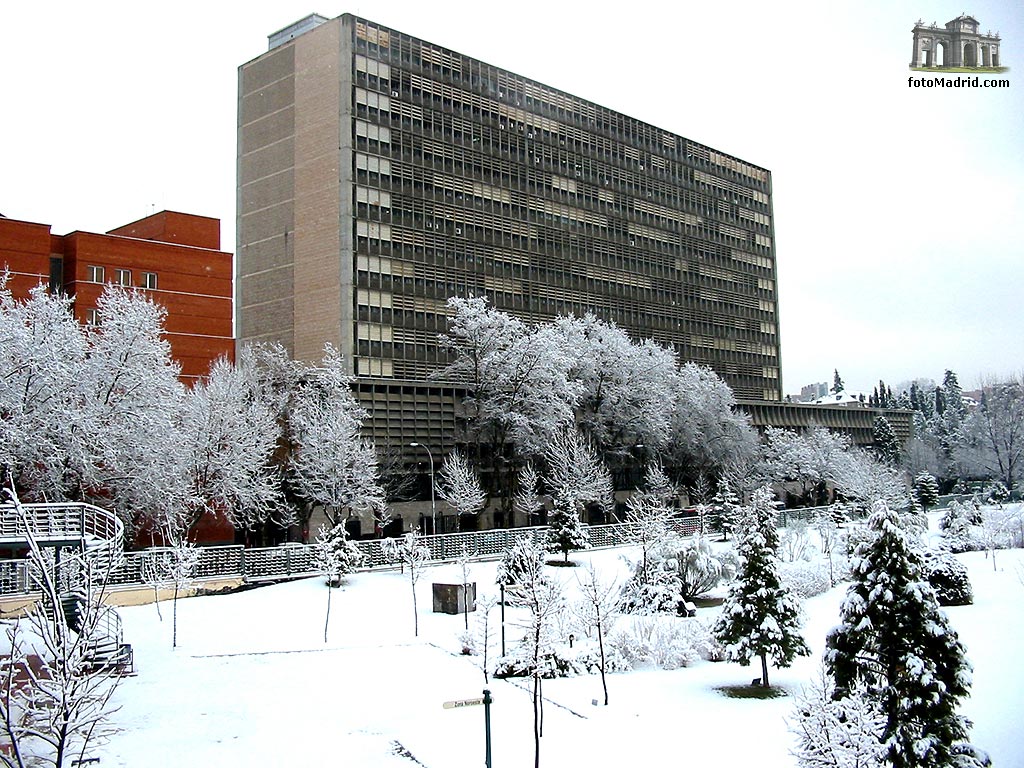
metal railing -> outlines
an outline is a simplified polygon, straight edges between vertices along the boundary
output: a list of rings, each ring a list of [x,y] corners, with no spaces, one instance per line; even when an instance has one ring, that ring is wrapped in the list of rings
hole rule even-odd
[[[271,548],[246,548],[240,545],[201,547],[195,573],[195,581],[240,578],[248,582],[268,581],[314,575],[318,573],[314,545],[290,543]],[[543,543],[549,528],[540,526],[421,536],[422,543],[430,550],[430,559],[435,562],[453,561],[465,553],[474,559],[498,558],[521,537],[526,536]],[[166,549],[124,552],[121,561],[110,573],[107,583],[112,587],[142,586],[148,584],[147,575],[156,572],[156,560]],[[591,547],[599,548],[629,545],[637,541],[637,527],[626,522],[586,526]],[[0,561],[0,594],[18,594],[30,589],[25,561]],[[362,540],[353,542],[367,558],[363,570],[393,565],[384,555],[381,540]],[[779,526],[785,526],[795,520],[811,521],[820,508],[803,508],[779,511]],[[698,533],[700,522],[696,516],[673,518],[671,526],[676,534],[686,537]]]

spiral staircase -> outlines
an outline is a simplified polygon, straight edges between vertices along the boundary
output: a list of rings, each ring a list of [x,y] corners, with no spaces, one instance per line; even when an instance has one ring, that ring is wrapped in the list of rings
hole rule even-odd
[[[3,566],[0,576],[6,583],[19,585],[16,591],[29,595],[38,592],[42,574],[32,572],[40,565],[23,556],[30,550],[30,537],[46,555],[44,559],[58,591],[59,605],[51,605],[49,600],[41,600],[44,613],[50,621],[56,620],[55,611],[60,610],[68,628],[79,634],[83,629],[83,618],[93,609],[97,618],[92,624],[86,658],[88,665],[98,670],[131,671],[133,660],[131,646],[123,642],[122,620],[113,608],[101,605],[107,575],[123,561],[124,525],[115,512],[82,502],[28,504],[9,502],[0,504],[0,551],[10,556],[0,562]]]

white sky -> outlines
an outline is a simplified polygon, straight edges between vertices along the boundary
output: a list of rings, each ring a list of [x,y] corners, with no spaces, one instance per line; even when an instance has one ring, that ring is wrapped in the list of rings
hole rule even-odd
[[[1024,3],[992,0],[892,3],[882,0],[813,0],[686,2],[639,0],[613,12],[596,3],[470,2],[291,0],[240,3],[181,0],[172,4],[109,2],[3,3],[0,7],[2,102],[0,117],[0,214],[53,225],[53,232],[105,231],[165,208],[221,218],[224,250],[234,251],[237,66],[265,52],[267,35],[314,11],[330,18],[349,11],[605,105],[772,170],[785,392],[841,372],[849,388],[869,390],[880,377],[892,384],[921,375],[939,380],[949,366],[968,390],[982,377],[1024,370],[1024,214]],[[965,11],[1003,37],[1002,63],[1010,66],[1010,89],[929,89],[907,87],[915,20],[942,24]]]

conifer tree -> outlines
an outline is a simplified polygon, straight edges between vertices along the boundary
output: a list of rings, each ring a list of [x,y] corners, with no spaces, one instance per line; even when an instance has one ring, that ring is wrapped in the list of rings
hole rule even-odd
[[[555,500],[554,508],[550,514],[548,521],[549,525],[547,539],[547,546],[563,552],[563,562],[568,563],[568,554],[570,550],[583,549],[589,547],[589,536],[572,501],[558,495]]]
[[[834,371],[834,381],[831,390],[834,394],[838,394],[843,391],[844,391],[845,387],[844,383],[836,368]]]
[[[886,721],[881,737],[887,749],[887,764],[897,768],[935,768],[987,764],[966,741],[970,722],[956,713],[958,700],[968,695],[971,669],[962,644],[940,609],[934,591],[924,576],[922,555],[912,545],[897,516],[884,502],[877,502],[868,524],[873,537],[860,545],[852,562],[853,580],[841,609],[841,623],[827,637],[826,668],[835,680],[836,698],[847,698],[860,687],[878,703]]]
[[[765,487],[755,492],[751,507],[745,509],[746,519],[739,545],[741,567],[714,629],[715,636],[725,649],[727,657],[745,666],[756,656],[761,662],[761,686],[768,687],[768,662],[769,657],[777,666],[788,667],[796,656],[809,654],[809,648],[800,633],[799,605],[779,580],[777,550],[779,541],[775,523],[776,510],[771,488]]]
[[[723,541],[727,540],[730,533],[737,529],[739,519],[739,497],[733,492],[725,479],[719,479],[717,491],[711,502],[714,519],[715,530],[721,532]]]
[[[884,416],[880,415],[874,420],[873,431],[873,442],[875,451],[880,461],[890,466],[895,466],[899,463],[901,451],[900,443],[889,421]]]
[[[922,472],[915,477],[913,486],[915,498],[922,508],[926,511],[938,503],[939,493],[939,489],[938,484],[934,476],[927,472]]]

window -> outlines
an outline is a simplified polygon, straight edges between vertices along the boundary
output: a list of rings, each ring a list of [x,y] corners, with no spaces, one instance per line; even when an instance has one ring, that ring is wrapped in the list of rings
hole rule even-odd
[[[114,283],[118,285],[128,287],[132,285],[131,271],[127,269],[115,269]]]
[[[86,279],[88,282],[99,283],[103,283],[105,280],[105,268],[102,266],[92,265],[88,265],[86,272]]]
[[[85,311],[85,321],[87,326],[98,326],[100,323],[100,318],[98,310],[95,308],[87,308]]]
[[[157,273],[151,272],[143,272],[141,282],[141,287],[146,289],[153,290],[157,290]]]

